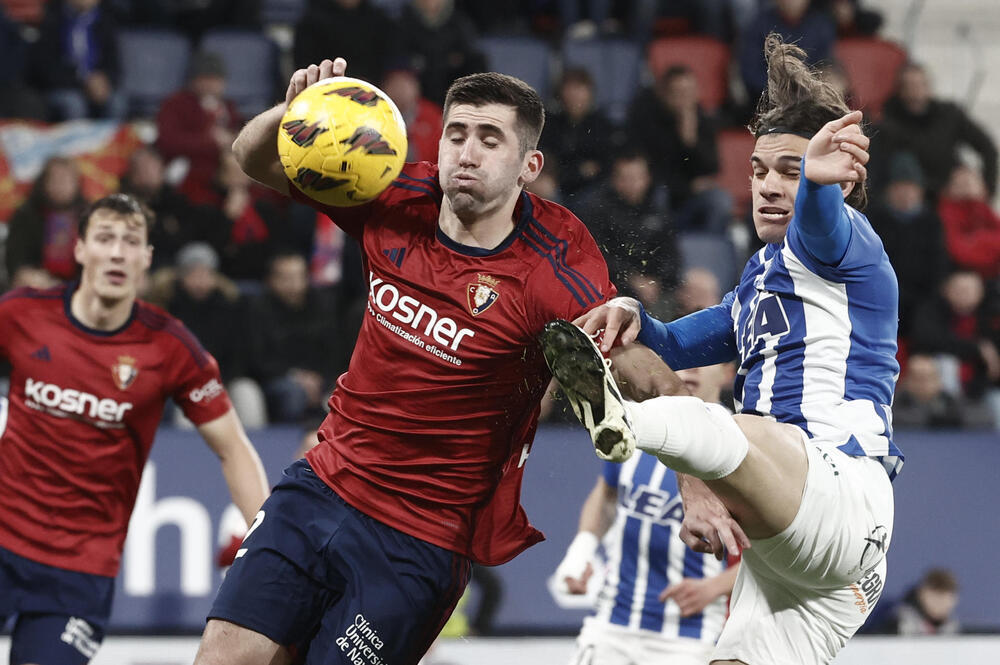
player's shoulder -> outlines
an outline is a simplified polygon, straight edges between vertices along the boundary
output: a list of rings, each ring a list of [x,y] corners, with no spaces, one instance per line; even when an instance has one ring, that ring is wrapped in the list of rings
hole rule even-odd
[[[524,205],[532,227],[538,231],[569,241],[582,240],[589,243],[593,243],[592,237],[585,225],[574,213],[567,208],[555,202],[543,198],[526,191]]]
[[[438,178],[438,165],[428,162],[409,162],[404,165],[399,175],[390,185],[382,196],[383,202],[387,205],[398,205],[408,203],[420,198],[428,198],[439,204],[442,197],[442,193]]]
[[[20,311],[26,308],[33,308],[60,307],[66,295],[67,285],[61,285],[44,289],[28,287],[20,287],[9,291],[0,296],[0,308],[8,309],[15,308]]]
[[[194,334],[178,319],[161,308],[153,304],[137,299],[135,316],[136,322],[144,327],[153,335],[161,339],[163,344],[177,344],[182,351],[188,354],[201,368],[210,362],[210,357]]]

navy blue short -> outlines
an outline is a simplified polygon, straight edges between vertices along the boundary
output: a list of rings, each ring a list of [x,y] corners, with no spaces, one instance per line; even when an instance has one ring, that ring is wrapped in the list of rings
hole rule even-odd
[[[40,665],[86,665],[101,644],[110,613],[114,588],[114,578],[65,570],[35,562],[0,547],[0,628],[9,618],[15,617],[11,639],[10,663],[36,663]]]
[[[286,469],[282,480],[262,507],[243,544],[241,552],[226,576],[208,617],[244,626],[292,649],[305,663],[391,665],[416,664],[432,643],[456,605],[470,577],[470,563],[468,558],[398,531],[351,507],[316,475],[304,459]]]

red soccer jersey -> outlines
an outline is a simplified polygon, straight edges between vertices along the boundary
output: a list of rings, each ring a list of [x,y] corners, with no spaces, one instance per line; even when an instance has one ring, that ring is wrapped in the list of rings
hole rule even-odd
[[[63,286],[47,290],[19,289],[0,297],[0,355],[11,363],[8,422],[0,440],[0,546],[39,563],[70,570],[108,576],[116,575],[139,482],[166,399],[172,396],[195,424],[203,424],[226,413],[231,405],[221,382],[216,362],[180,322],[159,309],[138,301],[127,323],[118,330],[106,332],[89,329],[72,316],[69,305],[73,287]]]
[[[490,251],[458,245],[437,229],[442,195],[434,164],[408,164],[399,178],[375,202],[356,208],[327,208],[312,202],[289,185],[297,199],[317,207],[361,242],[370,284],[367,312],[347,374],[342,375],[329,402],[331,411],[320,430],[320,444],[307,455],[317,474],[354,507],[399,530],[490,565],[504,562],[543,538],[529,523],[519,503],[522,470],[536,429],[540,398],[550,378],[536,338],[546,322],[556,318],[572,319],[615,294],[604,259],[584,225],[565,208],[523,192],[515,210],[516,228],[500,246]]]

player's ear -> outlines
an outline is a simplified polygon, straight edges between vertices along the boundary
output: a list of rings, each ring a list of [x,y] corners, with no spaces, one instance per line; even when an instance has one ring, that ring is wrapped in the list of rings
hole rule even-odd
[[[146,271],[151,267],[151,263],[153,255],[154,247],[150,244],[146,244],[144,250],[144,257],[143,266]]]
[[[519,179],[519,184],[523,186],[532,182],[538,177],[542,170],[544,163],[543,154],[537,150],[529,150],[526,154],[522,166],[522,170]]]
[[[846,181],[840,183],[841,190],[845,200],[846,200],[853,190],[856,183],[852,181]]]
[[[84,242],[83,238],[77,237],[74,246],[74,258],[77,263],[81,265],[83,264],[84,252]]]

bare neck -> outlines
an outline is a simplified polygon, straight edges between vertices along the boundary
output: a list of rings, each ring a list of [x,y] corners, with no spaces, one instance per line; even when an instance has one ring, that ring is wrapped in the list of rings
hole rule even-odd
[[[448,238],[461,245],[486,249],[494,249],[508,237],[515,227],[513,214],[522,190],[517,189],[510,198],[493,208],[477,215],[461,216],[453,210],[447,197],[443,197],[438,223],[440,229]]]
[[[135,300],[134,296],[113,300],[103,299],[90,289],[81,284],[71,298],[70,307],[73,317],[85,326],[92,329],[102,331],[112,331],[121,327],[129,320]]]

